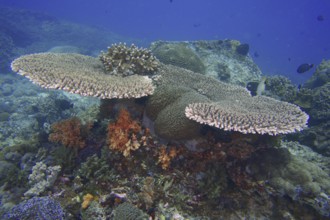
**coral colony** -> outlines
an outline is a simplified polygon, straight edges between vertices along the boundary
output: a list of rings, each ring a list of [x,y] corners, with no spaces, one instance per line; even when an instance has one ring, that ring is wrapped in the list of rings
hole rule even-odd
[[[83,107],[78,111],[78,106],[67,104],[61,113],[69,112],[65,117],[43,123],[43,132],[38,133],[35,148],[21,160],[21,170],[10,163],[2,162],[12,176],[18,176],[19,180],[12,186],[13,180],[8,177],[5,184],[7,188],[16,187],[23,192],[24,198],[16,198],[16,205],[6,210],[2,216],[6,219],[117,219],[207,219],[221,216],[225,219],[242,218],[266,218],[295,219],[299,215],[329,217],[330,209],[329,201],[330,189],[329,167],[323,157],[296,142],[283,141],[280,135],[290,134],[296,138],[294,133],[306,129],[309,116],[298,106],[303,106],[311,115],[312,120],[324,117],[308,109],[317,102],[321,110],[328,106],[314,97],[306,104],[304,97],[312,96],[314,84],[320,80],[310,79],[309,86],[297,92],[291,84],[280,77],[262,79],[265,90],[254,97],[242,84],[253,78],[260,84],[261,72],[247,55],[248,47],[232,40],[223,41],[163,42],[159,41],[152,44],[151,50],[123,44],[114,44],[96,58],[75,53],[39,53],[21,56],[11,63],[11,69],[43,88],[60,90],[87,97],[74,99]],[[17,144],[15,152],[23,154],[29,147]],[[3,154],[8,158],[14,158],[14,152],[6,149]],[[330,63],[320,65],[320,76],[329,67]],[[326,86],[318,93],[327,94],[329,82],[318,86]],[[100,98],[92,105],[82,100],[93,100],[88,96]],[[287,86],[284,93],[278,86],[278,81]],[[307,155],[313,155],[314,160],[310,160]]]

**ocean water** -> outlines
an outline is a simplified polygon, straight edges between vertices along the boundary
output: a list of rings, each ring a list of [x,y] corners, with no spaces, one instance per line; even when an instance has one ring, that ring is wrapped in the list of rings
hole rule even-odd
[[[215,219],[330,219],[330,0],[296,0],[282,1],[260,0],[96,0],[0,0],[0,219],[150,219],[154,220]],[[172,65],[145,62],[152,70],[126,63],[127,56],[107,65],[106,54],[100,55],[100,51],[120,41],[148,48],[153,43],[153,54]],[[237,53],[237,42],[250,45],[248,56]],[[315,65],[304,73],[298,73],[296,68],[305,63]],[[174,60],[161,54],[174,47]],[[62,52],[27,56],[25,61],[21,56],[41,52]],[[61,54],[68,51],[81,55]],[[251,89],[252,96],[241,85]],[[124,63],[123,70],[115,66]],[[220,80],[206,77],[202,74],[215,77]],[[163,45],[154,41],[167,41]],[[152,77],[154,72],[161,76]]]
[[[250,53],[264,74],[270,75],[275,74],[285,75],[296,83],[302,83],[311,76],[312,71],[301,75],[297,74],[296,69],[301,63],[310,63],[317,65],[324,59],[330,59],[330,3],[326,0],[297,0],[285,1],[255,0],[251,1],[233,0],[225,0],[221,1],[213,0],[204,1],[198,0],[161,0],[157,1],[149,0],[132,1],[126,0],[100,0],[96,2],[87,0],[54,1],[33,0],[29,1],[9,0],[1,0],[0,5],[34,10],[44,12],[54,16],[76,22],[104,27],[116,33],[134,38],[143,39],[147,41],[164,40],[184,41],[189,40],[202,40],[235,39],[250,45]],[[322,16],[325,20],[319,21],[317,16]],[[258,53],[258,57],[253,56]]]

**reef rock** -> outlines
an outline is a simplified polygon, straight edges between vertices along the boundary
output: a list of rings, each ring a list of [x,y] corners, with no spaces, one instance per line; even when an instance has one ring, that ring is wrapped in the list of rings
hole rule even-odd
[[[159,41],[152,43],[151,49],[157,58],[162,62],[166,64],[170,64],[184,68],[216,78],[222,81],[244,86],[246,86],[246,82],[255,81],[259,81],[261,77],[261,72],[257,65],[253,61],[249,55],[243,55],[237,52],[237,48],[242,45],[239,41],[233,40],[214,40],[212,41],[189,41],[181,42]]]

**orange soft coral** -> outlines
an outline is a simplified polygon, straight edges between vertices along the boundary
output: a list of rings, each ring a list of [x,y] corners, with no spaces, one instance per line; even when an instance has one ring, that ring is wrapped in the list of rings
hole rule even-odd
[[[49,141],[53,142],[57,142],[62,144],[67,147],[76,148],[82,148],[86,145],[85,141],[86,131],[90,128],[85,128],[81,123],[80,119],[76,117],[73,117],[68,119],[57,122],[51,125],[51,133],[49,136]]]
[[[113,150],[121,152],[126,157],[130,155],[130,152],[135,150],[139,148],[141,144],[140,143],[137,138],[137,134],[141,131],[141,127],[138,122],[131,119],[129,112],[125,109],[121,109],[117,118],[117,121],[108,125],[108,133],[107,137],[108,137],[109,148]]]
[[[176,157],[178,153],[177,149],[175,147],[171,147],[168,149],[164,145],[159,148],[158,157],[158,163],[161,165],[162,169],[167,170],[169,167],[172,159]]]

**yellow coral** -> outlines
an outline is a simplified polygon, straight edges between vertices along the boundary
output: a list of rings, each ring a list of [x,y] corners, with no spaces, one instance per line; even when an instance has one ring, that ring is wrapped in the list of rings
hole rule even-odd
[[[88,193],[89,194],[87,194],[83,196],[83,201],[81,206],[83,210],[84,209],[88,208],[90,204],[95,198],[93,195]]]

